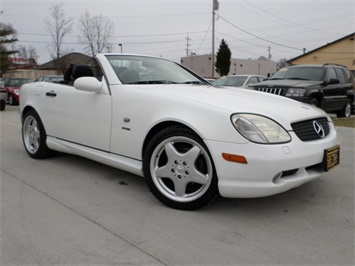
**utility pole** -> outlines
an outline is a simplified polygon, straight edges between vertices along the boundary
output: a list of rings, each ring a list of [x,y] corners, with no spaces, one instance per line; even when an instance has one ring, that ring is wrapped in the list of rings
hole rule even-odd
[[[268,49],[268,60],[271,60],[271,46],[269,46]]]
[[[215,11],[219,9],[219,5],[218,0],[211,0],[213,1],[212,16],[212,59],[211,57],[212,63],[212,73],[211,78],[214,78],[215,58]]]
[[[191,39],[188,34],[187,37],[185,39],[187,40],[186,49],[186,57],[190,56],[189,55],[189,47],[191,44],[189,42]]]

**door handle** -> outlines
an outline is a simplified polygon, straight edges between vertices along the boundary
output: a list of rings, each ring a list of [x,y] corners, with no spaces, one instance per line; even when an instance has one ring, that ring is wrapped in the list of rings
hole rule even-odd
[[[46,96],[51,97],[55,97],[58,95],[53,91],[49,91],[51,92],[46,92]]]

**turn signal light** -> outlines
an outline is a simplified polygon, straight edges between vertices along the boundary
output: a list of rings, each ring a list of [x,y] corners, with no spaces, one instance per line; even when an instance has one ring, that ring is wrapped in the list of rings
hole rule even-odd
[[[244,156],[232,154],[224,153],[222,153],[222,156],[225,160],[238,163],[246,164],[248,163],[246,158]]]

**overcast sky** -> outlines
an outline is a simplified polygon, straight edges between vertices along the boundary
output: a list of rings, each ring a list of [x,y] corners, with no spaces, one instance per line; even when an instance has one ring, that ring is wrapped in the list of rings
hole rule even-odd
[[[110,19],[114,23],[113,52],[120,52],[120,42],[124,53],[144,54],[163,57],[179,62],[181,57],[186,56],[186,49],[197,54],[210,54],[212,50],[212,0],[101,0],[64,0],[60,1],[52,0],[0,0],[1,22],[12,24],[18,33],[19,45],[36,47],[39,63],[44,63],[50,60],[48,49],[51,40],[43,21],[49,17],[49,11],[50,7],[62,1],[66,17],[74,19],[73,32],[66,37],[64,48],[83,53],[84,46],[79,44],[78,37],[81,33],[78,29],[78,22],[80,15],[87,11],[92,15],[102,15]],[[216,53],[222,39],[226,40],[232,52],[232,58],[245,59],[249,58],[256,59],[262,56],[268,57],[269,49],[273,60],[278,61],[283,58],[290,59],[303,53],[303,48],[309,51],[341,38],[355,31],[355,0],[219,0],[219,9],[216,13],[215,32],[215,47]]]

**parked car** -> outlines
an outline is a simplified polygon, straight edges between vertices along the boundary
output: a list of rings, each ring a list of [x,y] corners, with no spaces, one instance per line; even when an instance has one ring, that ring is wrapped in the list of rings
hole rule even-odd
[[[10,105],[18,105],[20,101],[19,97],[20,93],[20,89],[22,85],[27,83],[32,82],[32,80],[28,78],[8,78],[7,80],[6,78],[5,84],[7,96],[8,101]]]
[[[205,80],[211,83],[212,83],[217,79],[209,78],[205,78]]]
[[[99,54],[95,57],[97,62],[90,65],[72,65],[65,75],[65,84],[43,83],[39,91],[37,83],[24,84],[21,90],[20,110],[22,125],[23,146],[31,158],[40,159],[52,155],[52,150],[79,155],[144,177],[147,185],[156,198],[168,206],[186,210],[199,208],[210,202],[219,194],[225,197],[263,197],[283,192],[315,179],[338,164],[340,147],[335,128],[329,116],[320,109],[282,97],[250,90],[239,90],[223,87],[213,87],[201,77],[178,64],[164,59],[145,56],[118,54]]]
[[[350,117],[354,104],[354,85],[352,73],[344,66],[329,64],[323,65],[300,65],[287,67],[283,68],[276,73],[267,81],[254,85],[249,86],[255,90],[285,96],[301,102],[308,103],[318,107],[330,113],[336,113],[338,117]]]
[[[218,86],[223,86],[240,87],[244,87],[244,88],[251,84],[259,83],[265,80],[267,78],[266,77],[259,75],[230,75],[228,76],[224,76],[220,78],[213,82],[212,83],[213,85]]]
[[[5,110],[7,97],[6,90],[4,83],[4,81],[1,77],[0,80],[0,111],[4,111]]]
[[[64,76],[62,75],[45,75],[47,76],[42,76],[37,78],[34,82],[38,82],[42,81],[49,82],[60,83],[64,80]]]

